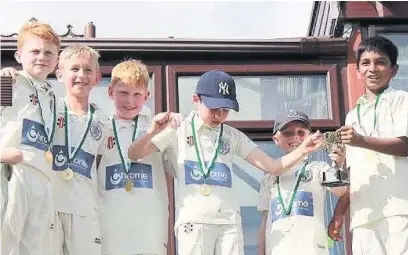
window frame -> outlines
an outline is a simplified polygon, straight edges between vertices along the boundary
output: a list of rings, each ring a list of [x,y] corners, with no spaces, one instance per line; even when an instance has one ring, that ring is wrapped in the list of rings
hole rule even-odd
[[[368,37],[370,37],[378,35],[380,33],[396,33],[407,34],[408,36],[408,25],[404,24],[404,25],[391,24],[393,25],[369,25],[368,28]]]
[[[328,129],[339,128],[341,124],[340,107],[340,91],[339,87],[340,81],[340,77],[338,73],[338,64],[257,64],[253,65],[243,64],[235,65],[166,65],[166,72],[167,106],[168,111],[178,111],[178,98],[177,77],[185,75],[200,75],[208,70],[217,69],[225,71],[232,75],[310,75],[323,74],[327,76],[328,84],[328,91],[330,99],[329,110],[331,109],[332,119],[311,119],[311,125],[317,128]],[[227,121],[227,124],[239,129],[248,130],[255,130],[271,131],[274,124],[274,120],[244,120],[242,121]]]

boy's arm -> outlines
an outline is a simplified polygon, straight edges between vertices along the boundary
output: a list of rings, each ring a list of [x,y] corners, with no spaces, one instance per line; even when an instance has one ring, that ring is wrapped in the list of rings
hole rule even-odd
[[[328,234],[332,239],[336,241],[340,241],[342,240],[341,231],[343,225],[344,217],[345,214],[350,204],[350,198],[349,187],[344,194],[344,195],[340,197],[336,205],[333,216],[330,223],[328,227]]]
[[[132,143],[129,147],[128,151],[128,155],[129,159],[134,160],[138,160],[143,158],[149,155],[154,152],[160,151],[162,152],[173,142],[176,135],[176,130],[173,128],[176,127],[180,124],[180,119],[175,117],[172,112],[163,112],[165,113],[160,113],[153,117],[152,122],[151,128],[141,137]],[[167,129],[166,127],[170,125]]]
[[[344,126],[340,128],[342,143],[375,151],[385,154],[394,156],[407,157],[408,155],[408,138],[404,136],[399,137],[387,138],[379,138],[367,136],[363,136],[359,134],[355,131],[353,127],[349,126]]]
[[[1,154],[1,162],[6,164],[13,165],[21,163],[23,160],[23,155],[21,151],[21,150],[14,148],[4,148],[4,149]]]
[[[287,170],[291,168],[301,161],[310,153],[320,148],[323,144],[323,140],[320,133],[318,132],[312,135],[311,135],[304,140],[301,145],[292,152],[278,159],[274,159],[270,157],[265,153],[257,147],[256,147],[249,153],[245,159],[254,166],[275,176],[279,176]]]
[[[407,157],[408,155],[408,94],[405,93],[397,97],[391,107],[393,113],[394,127],[393,125],[395,137],[385,138],[379,138],[359,135],[351,126],[345,126],[340,128],[342,142],[350,145],[376,151],[381,153],[390,155],[394,156]]]

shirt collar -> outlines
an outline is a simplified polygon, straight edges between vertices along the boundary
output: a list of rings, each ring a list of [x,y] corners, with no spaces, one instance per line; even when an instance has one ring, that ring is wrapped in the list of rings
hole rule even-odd
[[[186,119],[187,119],[187,121],[191,123],[194,116],[194,122],[196,131],[198,131],[203,128],[206,129],[212,130],[217,132],[220,127],[220,126],[215,127],[215,128],[210,127],[206,124],[205,123],[198,115],[197,111],[191,111]]]
[[[388,87],[388,88],[384,90],[382,94],[380,99],[383,100],[383,99],[387,99],[389,94],[394,91],[395,91],[395,89],[391,87]],[[364,93],[363,95],[359,97],[357,101],[357,105],[359,104],[364,105],[369,103],[367,97],[368,96]]]

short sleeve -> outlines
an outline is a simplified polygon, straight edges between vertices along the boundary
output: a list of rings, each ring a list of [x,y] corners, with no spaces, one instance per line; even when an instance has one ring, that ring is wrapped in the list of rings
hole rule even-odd
[[[178,134],[177,130],[169,127],[166,128],[166,129],[154,136],[151,140],[152,143],[162,152],[169,148],[173,150],[177,149],[177,140]]]
[[[248,156],[253,149],[257,147],[257,145],[246,135],[242,132],[238,130],[236,130],[236,131],[238,135],[237,140],[236,155],[239,156],[244,159]]]
[[[403,92],[397,95],[392,105],[393,117],[394,125],[394,129],[395,129],[394,133],[396,137],[408,137],[408,93]]]

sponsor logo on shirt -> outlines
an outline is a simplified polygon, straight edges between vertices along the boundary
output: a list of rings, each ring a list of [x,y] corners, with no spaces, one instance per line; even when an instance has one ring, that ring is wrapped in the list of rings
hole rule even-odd
[[[212,169],[206,179],[205,183],[209,185],[221,186],[231,188],[232,184],[231,171],[227,165],[223,163],[215,162]],[[186,160],[184,161],[185,169],[185,185],[194,184],[204,184],[204,179],[199,169],[198,162]]]
[[[36,105],[38,103],[38,99],[36,95],[34,94],[32,94],[28,97],[30,98],[30,102],[34,105]]]
[[[22,139],[21,144],[28,145],[36,148],[40,150],[45,151],[48,149],[47,140],[47,136],[44,129],[44,125],[28,119],[23,119]]]
[[[106,167],[106,172],[105,189],[108,190],[124,188],[126,183],[129,178],[131,179],[135,188],[142,188],[153,189],[152,170],[152,166],[148,164],[140,163],[132,163],[128,174],[126,174],[125,168],[122,164],[118,164]]]
[[[191,146],[195,145],[194,144],[194,141],[193,136],[187,136],[186,140],[188,145]]]
[[[53,145],[53,154],[54,158],[53,163],[53,171],[64,171],[69,167],[75,172],[88,178],[91,179],[91,171],[95,156],[81,149],[77,153],[75,157],[68,166],[68,154],[64,146],[58,145]]]
[[[290,216],[296,215],[300,215],[313,217],[314,213],[313,196],[311,192],[300,191],[296,194]],[[279,201],[277,197],[271,200],[271,204],[272,222],[273,222],[286,217],[282,206]],[[289,202],[288,200],[289,193],[285,193],[288,195],[283,197],[285,205],[286,207]]]
[[[63,128],[65,125],[64,117],[59,117],[57,121],[57,125],[59,128]]]
[[[107,147],[109,150],[113,148],[115,144],[115,138],[113,136],[109,136],[107,142]]]

